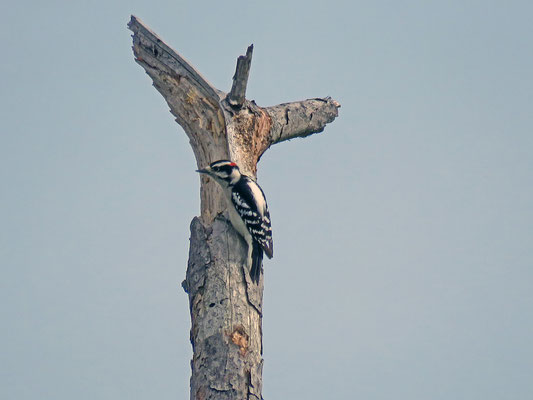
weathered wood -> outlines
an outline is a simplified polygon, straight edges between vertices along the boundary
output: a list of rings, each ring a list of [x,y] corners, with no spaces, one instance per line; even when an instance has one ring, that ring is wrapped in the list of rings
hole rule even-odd
[[[227,98],[228,103],[233,107],[237,108],[241,108],[245,100],[245,96],[251,63],[253,50],[253,44],[247,48],[246,55],[238,57],[236,69],[233,79],[233,82],[231,90]]]
[[[190,392],[190,399],[261,399],[262,383],[262,290],[250,292],[247,285],[253,285],[250,280],[244,280],[242,271],[246,256],[246,245],[225,218],[217,218],[207,230],[199,218],[194,218],[191,224],[191,239],[188,268],[184,284],[189,296],[192,325],[191,334],[191,342],[193,347],[192,374]],[[255,298],[249,298],[249,294],[254,294]],[[260,287],[264,286],[261,278]]]
[[[134,32],[133,39],[133,50],[137,63],[141,65],[152,79],[154,87],[162,94],[170,108],[170,110],[189,138],[197,163],[198,169],[217,159],[226,159],[230,157],[225,131],[226,127],[224,112],[220,104],[221,97],[225,97],[225,94],[215,89],[181,56],[167,45],[137,18],[132,16],[128,26]],[[211,181],[205,180],[201,187],[201,215],[205,222],[211,221],[227,207],[217,184]]]
[[[150,49],[153,53],[153,57],[145,58],[141,57],[136,53],[137,61],[145,68],[143,63],[147,63],[148,59],[156,59],[160,61],[159,67],[163,66],[168,67],[178,75],[185,76],[194,81],[196,86],[202,91],[206,97],[209,97],[218,103],[219,97],[219,92],[192,66],[181,56],[174,50],[164,42],[138,18],[132,15],[128,27],[134,34],[134,51],[137,44],[137,49],[142,47]]]
[[[245,243],[228,221],[227,204],[217,184],[205,176],[200,178],[201,218],[194,218],[191,224],[191,232],[189,262],[183,287],[188,294],[192,321],[191,340],[193,351],[191,386],[191,400],[221,400],[262,399],[262,321],[263,273],[257,285],[252,283],[246,263],[247,251]],[[303,137],[321,130],[337,116],[339,104],[330,98],[314,99],[263,108],[244,98],[252,54],[252,45],[248,49],[246,56],[239,57],[231,93],[227,95],[211,85],[181,56],[168,46],[137,18],[132,16],[129,27],[133,32],[133,50],[136,60],[151,78],[154,86],[164,97],[172,113],[189,138],[199,169],[218,159],[230,159],[238,164],[242,172],[255,178],[259,158],[273,144],[299,136]]]
[[[324,98],[317,98],[296,102],[286,103],[264,109],[269,115],[273,121],[269,141],[273,144],[298,137],[305,137],[312,134],[322,132],[326,124],[332,122],[338,115],[339,103],[329,97]]]

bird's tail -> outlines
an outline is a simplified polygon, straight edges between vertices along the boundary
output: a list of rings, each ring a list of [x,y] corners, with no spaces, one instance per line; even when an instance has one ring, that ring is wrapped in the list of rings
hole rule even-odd
[[[253,282],[257,284],[259,283],[260,275],[262,266],[263,254],[263,250],[257,241],[254,240],[252,246],[253,246],[252,253],[252,264],[250,272],[250,276]]]

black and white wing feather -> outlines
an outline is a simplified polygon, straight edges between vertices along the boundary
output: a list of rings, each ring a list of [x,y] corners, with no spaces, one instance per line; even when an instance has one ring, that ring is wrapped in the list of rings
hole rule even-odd
[[[248,231],[264,252],[268,258],[272,258],[273,254],[273,246],[271,224],[269,211],[263,191],[255,181],[247,177],[243,176],[232,189],[231,198],[233,204],[237,212],[241,217]]]

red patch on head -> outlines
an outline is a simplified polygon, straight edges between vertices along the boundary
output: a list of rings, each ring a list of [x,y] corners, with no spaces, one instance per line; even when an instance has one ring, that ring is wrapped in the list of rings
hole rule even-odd
[[[229,165],[233,167],[236,167],[237,165],[237,164],[233,162],[232,161]]]

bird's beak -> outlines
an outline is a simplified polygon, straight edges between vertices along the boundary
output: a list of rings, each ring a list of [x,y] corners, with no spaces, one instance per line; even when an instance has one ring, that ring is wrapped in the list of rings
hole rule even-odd
[[[210,171],[206,169],[198,169],[200,170],[196,170],[196,172],[204,174],[209,174]]]

